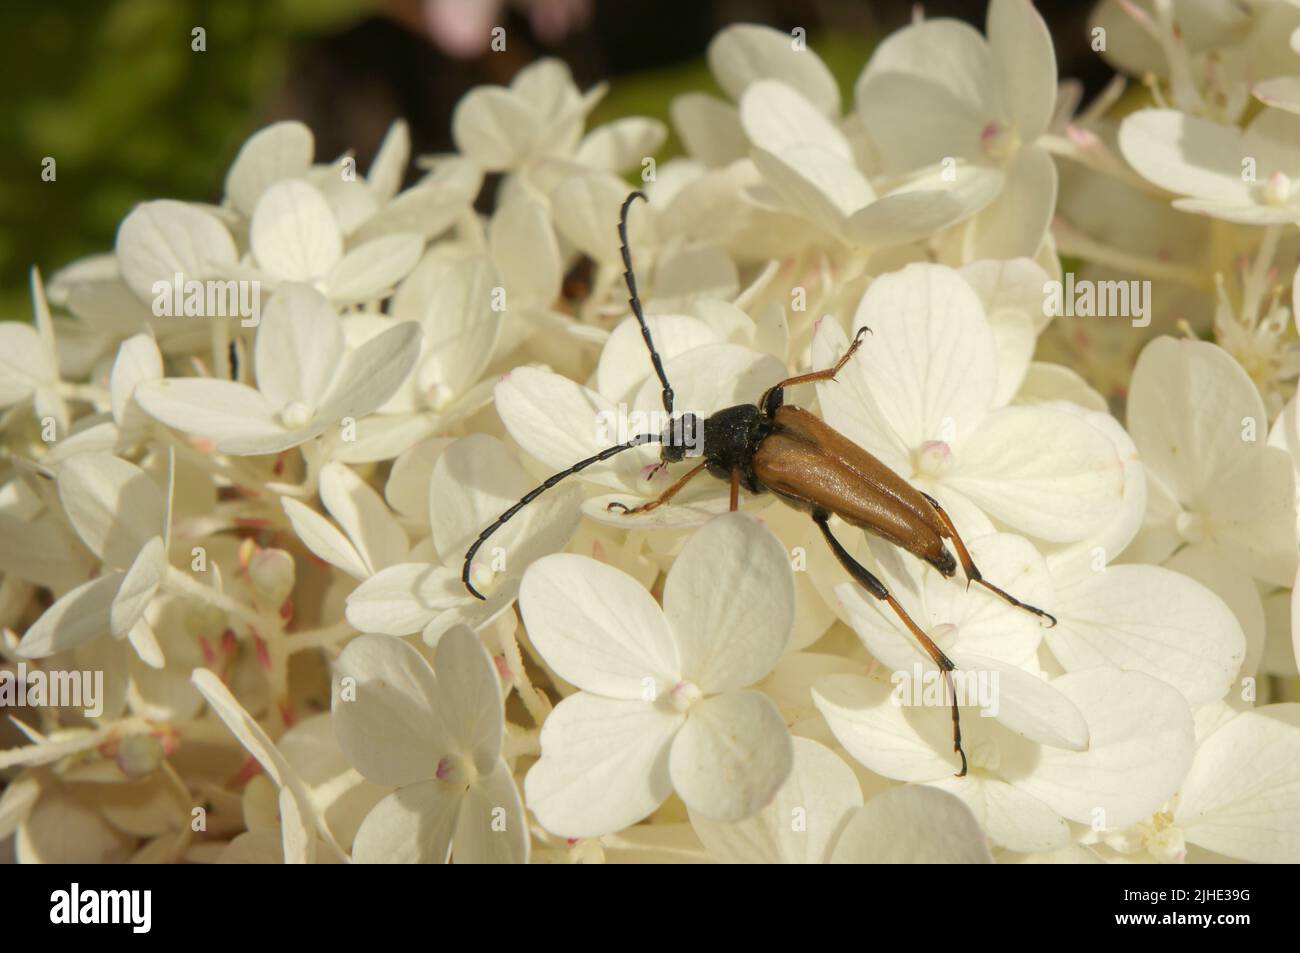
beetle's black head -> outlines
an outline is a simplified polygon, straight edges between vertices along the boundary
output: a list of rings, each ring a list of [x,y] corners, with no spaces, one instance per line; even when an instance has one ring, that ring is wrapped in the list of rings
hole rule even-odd
[[[685,413],[672,420],[661,436],[661,460],[665,463],[674,463],[679,462],[688,456],[701,456],[704,452],[704,428],[699,417],[692,413]]]

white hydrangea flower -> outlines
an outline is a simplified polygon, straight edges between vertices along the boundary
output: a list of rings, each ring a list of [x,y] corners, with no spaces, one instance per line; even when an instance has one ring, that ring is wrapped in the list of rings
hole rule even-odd
[[[738,820],[754,814],[772,799],[791,770],[793,753],[786,727],[773,701],[750,687],[769,672],[786,647],[794,621],[794,586],[787,556],[776,538],[745,514],[726,514],[704,525],[683,548],[665,582],[663,610],[631,577],[587,558],[568,554],[549,556],[530,567],[521,588],[521,611],[535,647],[550,667],[580,690],[556,706],[541,730],[542,757],[525,778],[526,802],[545,829],[569,837],[590,837],[618,830],[648,815],[675,791],[690,809],[709,819]]]
[[[1220,862],[1223,857],[1259,863],[1294,863],[1300,855],[1300,772],[1296,755],[1300,741],[1300,705],[1274,704],[1247,711],[1207,708],[1206,718],[1198,718],[1198,743],[1191,769],[1179,792],[1157,812],[1130,827],[1088,837],[1131,861],[1145,854],[1158,863],[1183,862],[1197,848],[1214,853],[1207,859]]]
[[[352,857],[359,862],[445,862],[451,857],[458,863],[527,862],[530,843],[524,810],[508,764],[500,757],[505,727],[497,669],[472,631],[460,626],[447,633],[439,643],[433,668],[417,651],[399,640],[368,635],[351,642],[337,661],[332,708],[339,743],[347,757],[369,781],[396,789],[375,806],[356,832]]]
[[[141,658],[153,667],[161,667],[164,660],[155,635],[146,618],[146,610],[163,583],[168,569],[167,554],[170,531],[170,482],[165,494],[147,473],[131,463],[106,454],[80,454],[61,466],[57,482],[63,510],[83,543],[102,561],[104,573],[72,590],[53,604],[28,630],[18,648],[25,657],[40,658],[72,648],[106,633],[129,639]]]
[[[1267,417],[1258,391],[1242,369],[1221,348],[1202,342],[1159,338],[1146,347],[1135,369],[1129,397],[1129,429],[1145,466],[1152,497],[1143,531],[1135,542],[1137,558],[1159,564],[1177,552],[1185,559],[1203,555],[1206,561],[1202,570],[1188,572],[1229,599],[1217,580],[1244,574],[1278,585],[1290,585],[1297,567],[1296,525],[1289,517],[1295,502],[1295,477],[1286,452],[1267,444]]]
[[[281,502],[296,534],[314,554],[358,580],[363,580],[389,567],[406,561],[410,551],[410,542],[401,526],[377,492],[348,467],[332,461],[321,468],[319,490],[323,506],[337,522],[337,526],[298,500],[286,497]]]
[[[1290,0],[1102,0],[1091,12],[1110,62],[1146,87],[1136,104],[1119,75],[1085,106],[1080,83],[1057,76],[1051,35],[1026,0],[991,0],[985,34],[952,20],[915,20],[878,44],[846,109],[834,74],[799,33],[742,23],[720,31],[706,56],[722,97],[687,90],[669,110],[686,155],[662,160],[663,124],[628,114],[587,130],[605,83],[584,95],[560,60],[542,60],[462,98],[451,124],[456,153],[421,158],[412,188],[410,130],[395,120],[363,176],[351,153],[321,158],[304,123],[275,122],[243,143],[214,205],[159,198],[131,209],[111,249],[32,282],[34,323],[0,323],[0,668],[104,674],[101,697],[15,714],[0,753],[0,858],[31,862],[989,863],[1288,862],[1300,859],[1300,707],[1290,702],[1300,643],[1296,300],[1300,249],[1300,6]],[[625,241],[680,415],[751,403],[778,379],[832,365],[860,327],[874,332],[834,380],[788,394],[946,507],[988,579],[1053,614],[1053,628],[856,530],[841,537],[966,676],[960,721],[970,772],[960,779],[943,679],[890,609],[850,582],[808,515],[760,493],[729,514],[726,482],[701,477],[668,505],[629,518],[608,508],[651,501],[692,464],[661,467],[655,444],[630,449],[543,493],[502,527],[498,517],[553,472],[667,425],[658,380],[623,287]],[[1150,280],[1149,322],[1050,317],[1045,295],[1068,272],[1077,280]],[[259,282],[260,326],[154,312],[178,274],[185,282]],[[621,235],[618,213],[638,175],[645,195]]]
[[[885,248],[917,241],[973,215],[993,201],[1002,185],[1002,175],[996,170],[975,166],[947,169],[936,168],[897,187],[879,192],[858,168],[850,142],[837,127],[791,87],[777,80],[760,80],[748,86],[740,101],[740,122],[754,147],[750,156],[775,196],[769,199],[760,192],[753,196],[761,203],[807,219],[832,238],[857,249]]]
[[[963,718],[963,739],[970,752],[970,773],[954,778],[948,705],[920,708],[899,706],[889,683],[858,674],[830,674],[817,681],[812,696],[837,739],[854,758],[878,774],[903,781],[922,782],[954,793],[972,808],[988,836],[999,845],[1018,852],[1050,851],[1067,845],[1071,836],[1067,821],[1122,829],[1153,814],[1178,788],[1189,771],[1194,747],[1192,716],[1187,701],[1172,687],[1141,673],[1098,668],[1061,676],[1044,685],[1081,714],[1090,735],[1085,750],[1032,743],[990,718]]]
[[[1127,161],[1147,180],[1179,196],[1172,204],[1178,209],[1246,225],[1292,223],[1300,219],[1300,117],[1282,110],[1265,109],[1243,130],[1167,109],[1153,109],[1137,112],[1122,121],[1118,143]]]
[[[531,488],[535,481],[518,464],[511,453],[498,439],[476,433],[449,444],[433,464],[428,490],[428,510],[435,561],[398,562],[377,570],[347,597],[346,619],[360,631],[399,636],[423,631],[425,640],[432,645],[448,627],[463,622],[477,629],[514,603],[524,571],[535,559],[560,550],[571,537],[579,520],[577,487],[564,487],[544,495],[491,538],[489,545],[480,550],[471,569],[471,581],[488,599],[477,601],[465,589],[461,579],[463,556],[480,531]],[[339,550],[335,558],[348,559],[347,550]]]
[[[59,435],[67,434],[69,414],[62,392],[55,332],[39,271],[34,267],[30,276],[34,310],[34,326],[23,323],[7,321],[0,323],[0,409],[30,400],[37,418],[51,417],[56,423]]]
[[[258,387],[214,378],[167,378],[142,382],[134,391],[135,400],[147,413],[169,426],[212,442],[219,452],[241,456],[274,453],[300,445],[370,413],[395,393],[417,361],[421,329],[412,322],[398,322],[360,347],[347,349],[339,316],[321,294],[307,285],[287,285],[271,299],[258,333],[254,356]]]
[[[959,158],[1005,171],[1005,184],[997,198],[975,218],[967,240],[976,257],[1003,258],[1034,255],[1043,240],[1057,201],[1057,173],[1052,158],[1038,141],[1049,130],[1056,100],[1056,63],[1051,38],[1034,5],[1020,0],[990,0],[987,19],[987,39],[963,22],[945,19],[920,21],[889,36],[876,50],[854,88],[858,112],[888,172],[901,173]]]
[[[827,423],[938,499],[961,528],[973,506],[1011,529],[1045,540],[1063,542],[1081,539],[1117,513],[1122,491],[1122,468],[1112,441],[1076,416],[1044,405],[1003,405],[998,379],[1017,368],[1000,366],[998,345],[978,296],[956,271],[940,266],[914,263],[899,272],[876,279],[859,304],[851,330],[870,327],[872,334],[835,382],[817,384],[818,395]],[[821,321],[814,344],[814,366],[827,366],[848,347],[845,333],[832,321]]]

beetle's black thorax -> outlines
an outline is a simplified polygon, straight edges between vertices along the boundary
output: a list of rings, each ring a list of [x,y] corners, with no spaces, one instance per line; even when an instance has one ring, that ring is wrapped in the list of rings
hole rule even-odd
[[[709,473],[723,480],[730,480],[733,469],[740,468],[742,487],[754,493],[761,493],[764,489],[754,476],[751,465],[752,459],[759,445],[774,426],[758,406],[753,404],[742,404],[718,411],[705,419],[703,453]]]

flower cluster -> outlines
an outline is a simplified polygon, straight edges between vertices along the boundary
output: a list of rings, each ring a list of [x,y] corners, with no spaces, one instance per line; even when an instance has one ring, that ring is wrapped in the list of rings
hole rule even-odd
[[[365,176],[350,156],[321,160],[301,123],[279,122],[248,139],[228,172],[220,205],[146,201],[124,219],[113,250],[30,282],[36,320],[0,323],[0,706],[0,849],[23,861],[407,862],[1300,862],[1300,704],[1279,701],[1297,673],[1291,611],[1297,569],[1300,335],[1300,6],[1279,0],[1224,5],[1102,0],[1090,36],[1118,77],[1094,104],[1059,77],[1049,31],[1028,0],[992,0],[984,33],[951,19],[919,19],[878,45],[845,103],[832,73],[797,33],[734,25],[712,40],[707,61],[726,98],[688,92],[670,110],[685,155],[658,161],[665,124],[635,115],[587,129],[604,86],[584,92],[550,59],[463,98],[452,119],[456,153],[420,159],[423,178],[402,190],[411,160],[407,127],[395,122]],[[702,475],[664,505],[646,509],[700,461],[661,463],[656,443],[629,448],[548,487],[462,561],[479,535],[546,477],[640,434],[666,432],[661,384],[625,292],[620,209],[635,186],[626,237],[649,327],[681,415],[753,403],[777,381],[834,365],[858,334],[861,346],[834,379],[792,386],[786,395],[942,506],[986,581],[1051,614],[1053,625],[836,517],[823,527],[781,500]],[[853,559],[878,579],[894,604],[865,589],[841,564]],[[946,680],[902,613],[957,667]],[[477,210],[487,175],[495,185],[490,215]],[[953,750],[956,690],[964,754]]]

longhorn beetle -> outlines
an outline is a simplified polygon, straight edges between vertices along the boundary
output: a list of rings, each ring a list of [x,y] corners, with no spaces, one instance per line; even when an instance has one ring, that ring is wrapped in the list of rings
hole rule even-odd
[[[542,493],[568,477],[634,447],[657,442],[661,447],[659,468],[682,461],[695,447],[702,426],[703,446],[695,451],[704,459],[653,500],[632,508],[620,503],[608,504],[629,516],[654,509],[668,502],[702,470],[730,483],[730,509],[737,510],[741,486],[755,494],[771,491],[787,504],[810,514],[839,562],[873,597],[887,603],[942,672],[951,699],[954,751],[962,758],[958,778],[967,774],[967,761],[961,742],[959,711],[951,673],[956,667],[880,581],[847,551],[829,528],[832,515],[909,552],[951,578],[959,560],[968,584],[976,582],[1003,600],[1055,625],[1057,619],[1043,610],[1020,601],[982,577],[953,522],[937,500],[915,488],[866,451],[805,410],[784,404],[784,389],[798,384],[832,381],[861,345],[865,326],[833,367],[788,378],[769,388],[756,404],[743,404],[717,411],[703,420],[691,413],[674,416],[674,394],[652,338],[637,291],[627,236],[628,211],[635,199],[646,199],[640,191],[631,193],[621,207],[618,230],[630,304],[662,388],[663,405],[671,423],[660,433],[647,433],[610,447],[555,474],[521,498],[478,536],[466,553],[461,581],[474,597],[485,599],[470,582],[471,563],[480,546],[500,527]],[[943,543],[952,542],[956,559]]]

